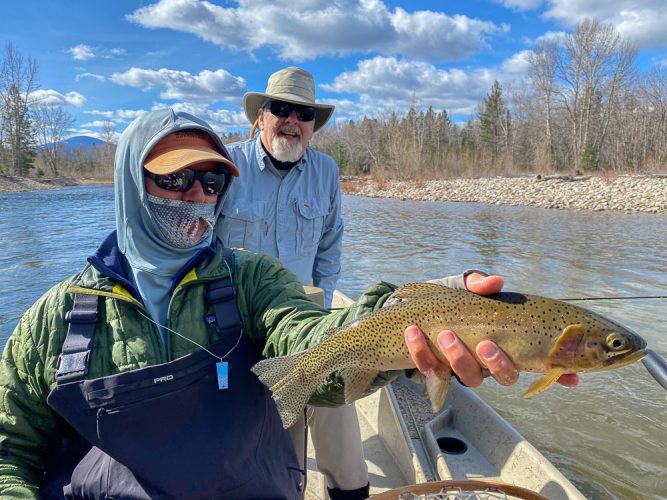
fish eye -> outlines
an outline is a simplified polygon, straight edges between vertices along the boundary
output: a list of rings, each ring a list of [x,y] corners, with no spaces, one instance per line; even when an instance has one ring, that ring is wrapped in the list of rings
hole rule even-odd
[[[625,346],[625,342],[622,338],[615,334],[612,334],[607,337],[607,345],[610,349],[615,350],[620,350],[624,348]]]

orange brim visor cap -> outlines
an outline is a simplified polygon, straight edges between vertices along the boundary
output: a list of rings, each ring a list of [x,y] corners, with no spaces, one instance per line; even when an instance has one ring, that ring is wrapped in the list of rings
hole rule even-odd
[[[193,134],[172,134],[159,141],[148,155],[144,163],[144,168],[152,173],[160,175],[170,174],[197,164],[211,161],[224,164],[229,170],[233,176],[239,177],[239,170],[230,160],[214,149],[211,140],[205,137]]]

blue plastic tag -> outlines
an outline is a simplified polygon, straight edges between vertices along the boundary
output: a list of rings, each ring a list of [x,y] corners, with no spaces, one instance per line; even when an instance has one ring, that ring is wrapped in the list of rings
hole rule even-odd
[[[217,362],[216,365],[218,386],[219,390],[223,390],[228,389],[228,362]]]

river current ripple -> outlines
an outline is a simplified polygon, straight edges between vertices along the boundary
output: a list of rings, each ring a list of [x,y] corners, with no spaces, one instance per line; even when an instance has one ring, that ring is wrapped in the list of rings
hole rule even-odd
[[[345,225],[343,275],[337,287],[354,298],[376,280],[385,280],[398,284],[445,276],[473,267],[504,276],[505,290],[543,295],[556,298],[667,295],[667,217],[663,214],[558,210],[473,203],[419,202],[343,196]],[[576,389],[557,387],[526,401],[521,395],[535,375],[523,374],[516,386],[505,388],[488,379],[476,391],[512,424],[590,498],[664,498],[667,493],[667,406],[664,392],[639,363],[621,369],[583,375]],[[83,186],[56,190],[0,194],[0,347],[11,333],[22,313],[50,286],[81,269],[87,257],[114,227],[113,190],[108,186]],[[646,339],[650,348],[667,358],[667,300],[603,300],[578,303],[629,326]]]

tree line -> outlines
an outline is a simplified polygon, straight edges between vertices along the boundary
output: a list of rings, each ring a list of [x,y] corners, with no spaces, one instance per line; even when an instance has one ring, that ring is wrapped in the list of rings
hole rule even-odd
[[[115,134],[111,123],[105,128],[103,145],[98,147],[66,149],[64,143],[74,122],[74,118],[61,106],[50,103],[38,93],[38,63],[31,57],[25,57],[8,41],[0,60],[0,173],[26,177],[59,177],[63,176],[98,179],[108,179],[113,177],[113,157],[115,148],[111,140]]]
[[[406,179],[531,173],[572,172],[667,173],[667,67],[658,67],[646,72],[639,71],[636,64],[637,46],[620,36],[613,26],[590,18],[578,24],[573,33],[542,41],[527,57],[528,72],[524,83],[503,87],[495,81],[473,115],[463,124],[454,122],[446,110],[422,109],[417,102],[406,112],[385,111],[376,116],[329,126],[314,135],[312,146],[335,157],[343,175],[370,175],[380,178]],[[38,62],[24,56],[8,42],[0,63],[0,173],[24,176],[61,176],[109,179],[113,177],[114,131],[111,123],[103,132],[105,143],[101,147],[84,150],[65,150],[63,142],[75,120],[60,106],[49,105],[36,99]],[[239,133],[221,136],[226,143],[241,138]]]
[[[446,110],[422,109],[415,105],[406,113],[388,112],[376,117],[337,125],[316,134],[313,145],[335,157],[345,175],[373,175],[386,178],[429,178],[447,176],[476,176],[529,173],[570,172],[667,173],[667,68],[661,67],[642,74],[636,67],[637,46],[622,38],[613,26],[594,20],[583,20],[572,34],[541,42],[528,57],[528,78],[522,84],[503,88],[496,80],[475,113],[463,125],[453,123]]]

